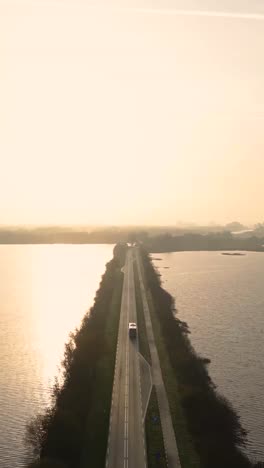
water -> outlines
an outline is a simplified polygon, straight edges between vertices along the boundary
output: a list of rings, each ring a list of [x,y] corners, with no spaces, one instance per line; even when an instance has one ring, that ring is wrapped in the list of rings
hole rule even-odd
[[[84,314],[91,306],[107,261],[112,258],[113,245],[48,245],[46,246],[0,246],[0,390],[0,468],[22,468],[27,454],[24,442],[25,426],[28,420],[49,403],[51,386],[58,371],[63,354],[65,344],[71,331],[78,327]]]
[[[258,253],[248,253],[244,256],[224,256],[217,252],[181,252],[177,253],[154,254],[152,258],[161,258],[161,261],[153,260],[162,276],[163,285],[172,295],[175,299],[179,318],[187,322],[191,332],[190,338],[193,346],[198,353],[211,359],[209,370],[210,375],[217,386],[220,393],[227,397],[241,417],[241,422],[244,428],[248,430],[248,442],[246,450],[250,458],[264,460],[264,421],[263,417],[264,403],[264,348],[263,344],[264,324],[264,254]]]

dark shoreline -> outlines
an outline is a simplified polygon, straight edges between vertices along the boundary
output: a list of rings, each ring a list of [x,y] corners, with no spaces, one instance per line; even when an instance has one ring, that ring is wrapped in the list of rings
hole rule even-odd
[[[187,425],[203,468],[259,468],[264,467],[264,463],[259,462],[254,464],[243,452],[246,441],[246,432],[242,427],[238,416],[228,401],[218,394],[213,383],[210,378],[207,370],[208,360],[204,359],[196,354],[189,341],[187,324],[180,321],[177,316],[172,296],[161,287],[160,278],[155,270],[148,254],[142,248],[142,254],[146,276],[146,280],[152,296],[154,305],[154,313],[160,324],[168,356],[178,383],[177,388],[186,419]]]

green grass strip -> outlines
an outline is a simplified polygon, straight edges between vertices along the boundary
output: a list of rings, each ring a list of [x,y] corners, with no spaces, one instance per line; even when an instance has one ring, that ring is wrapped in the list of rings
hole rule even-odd
[[[148,340],[147,338],[146,329],[145,319],[144,315],[142,298],[141,293],[138,274],[137,267],[136,263],[134,263],[134,274],[135,290],[136,300],[137,316],[138,326],[139,334],[138,332],[139,348],[140,352],[147,362],[151,365],[151,358]]]
[[[164,445],[157,398],[155,389],[153,387],[151,394],[146,415],[145,425],[146,443],[148,468],[164,468],[167,466],[166,462]],[[135,288],[137,312],[139,345],[140,352],[151,366],[151,358],[148,340],[147,337],[145,319],[144,315],[142,298],[139,281],[137,265],[134,263],[134,274]]]
[[[161,425],[157,398],[155,388],[153,387],[151,395],[149,402],[145,423],[146,433],[147,457],[148,461],[148,468],[166,468],[167,464],[165,454],[164,444]]]
[[[172,419],[174,429],[181,462],[182,468],[201,468],[199,458],[193,445],[191,436],[188,431],[187,424],[183,409],[181,405],[180,397],[177,380],[169,359],[159,321],[155,313],[151,296],[149,290],[147,295],[150,311],[154,336],[159,356],[162,373],[163,378],[168,398]]]

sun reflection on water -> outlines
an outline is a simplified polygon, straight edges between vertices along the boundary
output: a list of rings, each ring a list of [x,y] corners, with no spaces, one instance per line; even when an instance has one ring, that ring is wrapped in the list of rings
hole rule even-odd
[[[32,309],[37,312],[34,317],[36,351],[42,356],[42,369],[44,382],[51,383],[58,371],[58,367],[63,356],[64,346],[68,339],[70,333],[80,326],[81,321],[85,313],[93,303],[94,294],[98,287],[101,275],[104,269],[106,255],[102,247],[97,251],[86,246],[62,246],[55,245],[37,251],[33,258],[32,268],[33,272],[32,281]],[[85,254],[88,249],[88,258]],[[86,264],[89,257],[89,265]]]
[[[69,333],[79,326],[86,311],[92,306],[106,262],[112,258],[113,245],[55,245],[37,246],[24,245],[22,246],[0,246],[0,316],[1,320],[0,339],[0,466],[12,466],[12,468],[22,468],[25,451],[24,436],[26,423],[50,402],[50,390],[63,357],[65,343],[68,339]]]

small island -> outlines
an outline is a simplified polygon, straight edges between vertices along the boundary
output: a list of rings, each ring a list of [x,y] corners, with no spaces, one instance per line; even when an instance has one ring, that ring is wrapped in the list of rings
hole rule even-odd
[[[222,252],[222,255],[237,256],[242,256],[246,255],[245,253],[237,252]]]

